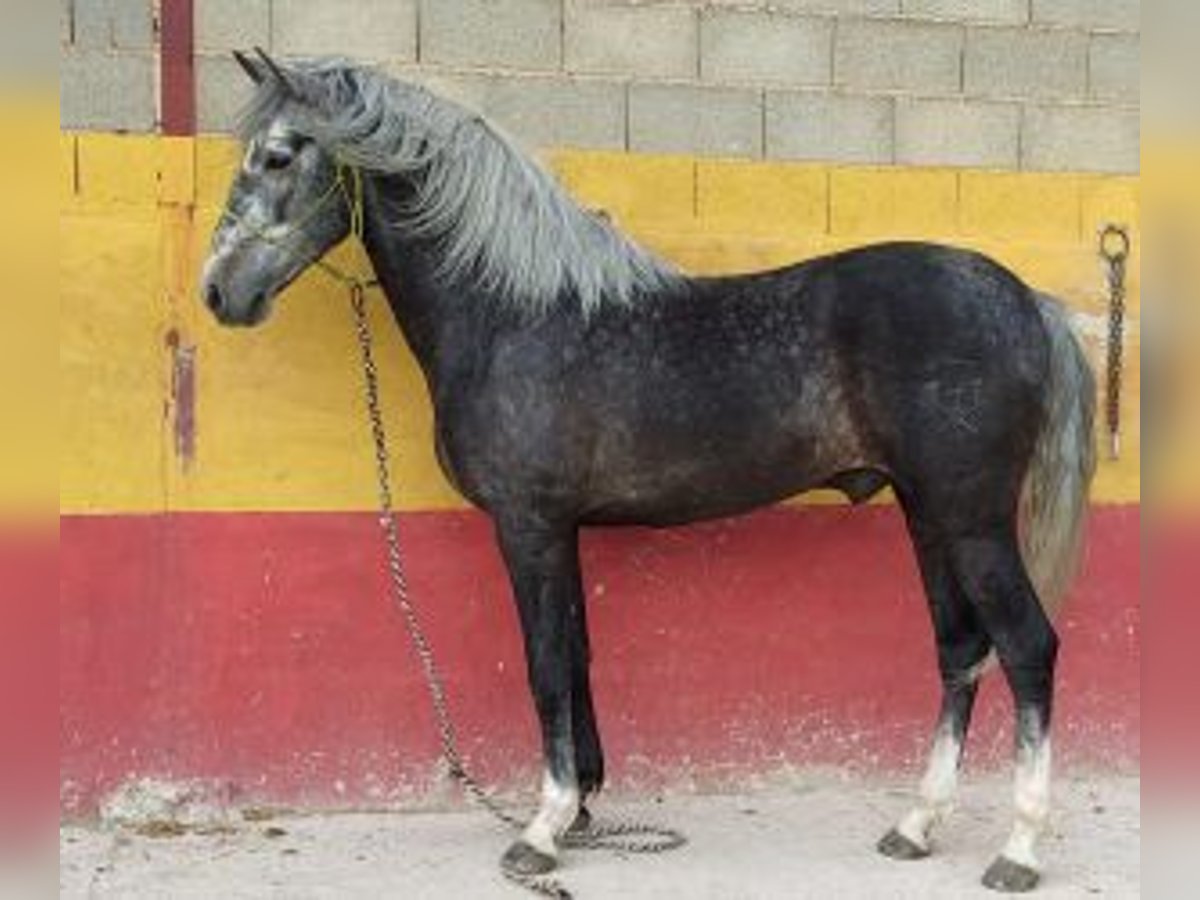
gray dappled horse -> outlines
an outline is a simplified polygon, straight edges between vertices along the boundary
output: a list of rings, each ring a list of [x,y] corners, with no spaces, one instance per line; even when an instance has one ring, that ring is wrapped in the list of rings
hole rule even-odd
[[[245,155],[205,266],[202,294],[217,319],[228,325],[257,325],[287,284],[350,234],[357,215],[367,252],[397,321],[426,378],[435,411],[437,458],[454,487],[492,518],[516,599],[544,747],[545,770],[539,811],[502,859],[510,873],[539,873],[555,867],[560,839],[602,783],[604,767],[589,683],[589,646],[577,543],[580,526],[634,523],[663,526],[744,512],[818,486],[834,486],[858,503],[891,485],[903,507],[927,592],[943,685],[942,710],[918,803],[878,844],[883,854],[904,860],[928,855],[931,828],[949,809],[981,667],[995,653],[1016,701],[1016,825],[983,882],[1000,890],[1028,890],[1039,878],[1034,846],[1048,816],[1051,702],[1057,638],[1047,614],[1068,583],[1078,546],[1092,471],[1093,379],[1060,307],[996,263],[972,252],[924,243],[884,243],[755,274],[690,278],[629,240],[604,218],[580,209],[547,173],[480,117],[421,88],[348,63],[314,62],[286,66],[238,57],[259,88],[244,118]]]

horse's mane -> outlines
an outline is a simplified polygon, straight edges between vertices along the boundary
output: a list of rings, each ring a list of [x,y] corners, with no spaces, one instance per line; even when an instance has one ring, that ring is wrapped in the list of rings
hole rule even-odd
[[[624,305],[681,277],[673,268],[627,238],[601,216],[580,208],[547,171],[482,117],[415,84],[400,81],[374,69],[336,61],[312,61],[288,66],[307,102],[297,104],[279,79],[266,78],[240,119],[239,132],[245,138],[262,131],[288,106],[289,122],[336,155],[341,162],[375,173],[420,173],[414,199],[397,207],[400,223],[410,233],[437,237],[442,255],[438,275],[448,280],[466,279],[512,303],[540,311],[572,295],[586,314],[606,304]]]

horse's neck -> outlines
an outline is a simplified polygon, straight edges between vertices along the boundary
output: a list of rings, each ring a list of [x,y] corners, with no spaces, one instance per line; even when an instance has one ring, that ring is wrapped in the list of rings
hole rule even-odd
[[[481,304],[474,303],[459,290],[435,276],[437,261],[433,239],[413,238],[391,222],[390,204],[385,202],[392,192],[405,189],[398,176],[368,176],[364,181],[365,247],[398,325],[431,384],[454,368],[461,368],[463,339],[478,345],[483,336],[475,333],[486,326]]]

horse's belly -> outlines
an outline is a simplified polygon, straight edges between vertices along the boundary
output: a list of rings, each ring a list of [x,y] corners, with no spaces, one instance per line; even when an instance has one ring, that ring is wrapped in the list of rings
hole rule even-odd
[[[651,463],[614,474],[595,486],[586,506],[584,521],[597,524],[619,524],[673,525],[740,514],[774,503],[821,485],[835,474],[805,460],[798,447],[790,457],[771,459],[760,453],[750,458],[725,459],[714,465],[683,463],[656,465]]]

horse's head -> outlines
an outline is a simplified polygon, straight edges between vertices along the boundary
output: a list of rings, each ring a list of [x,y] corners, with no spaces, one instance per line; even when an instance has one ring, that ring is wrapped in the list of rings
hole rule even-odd
[[[333,155],[311,137],[311,130],[303,126],[321,113],[313,89],[304,72],[282,68],[260,51],[256,60],[236,52],[235,56],[249,77],[260,87],[257,108],[264,114],[253,117],[240,170],[232,185],[225,210],[213,237],[210,255],[203,269],[201,293],[210,310],[223,325],[256,325],[268,316],[273,298],[319,258],[348,235],[351,219],[349,188]]]

